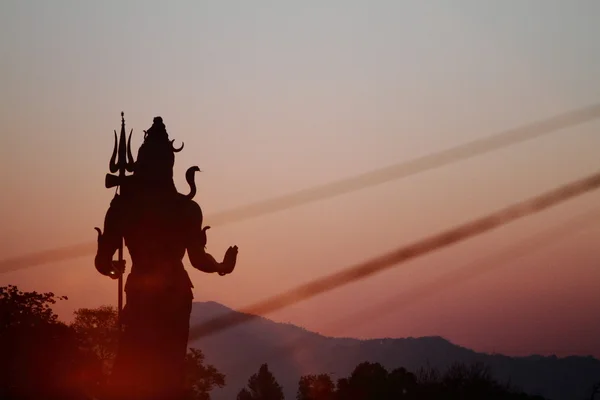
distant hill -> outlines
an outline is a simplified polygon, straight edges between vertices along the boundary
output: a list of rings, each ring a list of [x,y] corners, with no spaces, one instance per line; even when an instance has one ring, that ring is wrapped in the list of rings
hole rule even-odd
[[[412,371],[427,365],[443,370],[453,362],[482,362],[491,367],[494,377],[501,382],[509,382],[530,394],[539,394],[549,399],[562,400],[588,399],[592,385],[600,379],[600,360],[590,357],[568,357],[564,358],[536,356],[522,357],[512,357],[480,353],[455,345],[440,337],[362,340],[347,338],[329,338],[290,324],[278,323],[258,317],[248,322],[214,335],[191,342],[189,346],[199,348],[205,353],[207,362],[214,365],[226,375],[226,388],[212,392],[214,400],[234,399],[241,388],[245,386],[249,377],[258,371],[259,366],[266,362],[278,381],[283,386],[286,399],[295,399],[299,377],[306,374],[330,373],[334,380],[348,376],[357,364],[365,361],[378,362],[390,370],[401,366]],[[216,302],[194,303],[191,320],[192,325],[204,322],[214,317],[235,311],[217,303]]]

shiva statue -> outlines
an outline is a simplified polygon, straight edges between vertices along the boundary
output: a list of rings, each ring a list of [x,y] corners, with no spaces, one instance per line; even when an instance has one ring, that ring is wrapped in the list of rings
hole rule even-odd
[[[192,200],[196,192],[194,173],[199,171],[198,167],[190,167],[185,175],[190,189],[189,195],[178,193],[173,180],[174,155],[184,147],[175,148],[161,117],[155,117],[151,128],[146,131],[135,162],[131,154],[130,135],[125,156],[125,135],[123,118],[118,163],[116,133],[114,149],[110,164],[111,172],[128,170],[132,176],[106,174],[106,188],[119,187],[119,193],[115,195],[106,214],[103,233],[98,227],[98,243],[95,266],[99,273],[113,279],[121,279],[125,271],[125,263],[122,259],[122,242],[127,247],[132,261],[131,269],[124,288],[126,300],[120,319],[122,326],[118,349],[110,380],[111,399],[134,400],[180,399],[183,395],[189,323],[193,300],[192,283],[182,263],[186,250],[192,266],[203,272],[224,275],[232,273],[236,264],[238,249],[236,245],[228,248],[221,263],[206,251],[208,226],[203,227],[203,215],[200,206]],[[118,261],[112,261],[117,250],[120,256]]]

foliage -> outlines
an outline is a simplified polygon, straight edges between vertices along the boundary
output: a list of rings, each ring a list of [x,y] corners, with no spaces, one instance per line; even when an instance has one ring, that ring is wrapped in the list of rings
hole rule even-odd
[[[298,390],[296,398],[298,400],[334,400],[336,395],[335,390],[335,385],[331,378],[328,374],[322,374],[318,375],[308,375],[300,377]]]
[[[53,313],[52,306],[59,300],[67,300],[67,297],[57,297],[52,293],[23,292],[13,285],[9,285],[4,287],[0,287],[0,331],[4,332],[8,329],[15,327],[34,327],[42,325],[56,323],[57,319],[57,315]]]
[[[60,399],[71,400],[88,399],[91,392],[98,388],[102,378],[99,361],[92,355],[82,350],[75,331],[70,327],[58,321],[57,315],[53,312],[51,306],[65,297],[57,297],[52,293],[23,292],[13,285],[0,288],[0,350],[5,373],[0,374],[0,399]]]
[[[395,370],[390,373],[382,366],[378,363],[373,363],[365,362],[358,365],[349,377],[340,379],[337,386],[337,399],[342,400],[355,400],[370,399],[374,400],[383,399],[415,399],[417,395],[417,383],[415,375],[401,368]]]
[[[0,353],[4,367],[4,373],[0,375],[0,398],[8,400],[88,400],[101,397],[111,365],[116,355],[118,343],[117,312],[113,307],[103,306],[93,309],[84,308],[76,311],[74,321],[70,326],[60,322],[52,309],[57,300],[66,300],[66,297],[57,297],[52,293],[22,292],[15,286],[0,287]],[[188,389],[186,400],[210,400],[210,390],[225,386],[225,376],[212,365],[204,365],[204,354],[199,349],[191,349],[186,358],[186,382]]]
[[[113,362],[116,355],[118,344],[117,310],[111,306],[102,306],[94,309],[86,308],[77,309],[74,313],[75,318],[71,325],[79,337],[83,346],[94,353],[100,359],[103,364],[103,369],[105,374],[109,374]]]
[[[106,305],[95,309],[80,309],[75,312],[74,322],[69,326],[59,321],[51,307],[59,300],[67,299],[50,293],[24,292],[11,285],[0,288],[0,354],[5,368],[0,376],[0,398],[10,400],[59,400],[89,400],[99,398],[107,373],[106,365],[110,365],[116,354],[118,337],[116,310]],[[494,380],[491,371],[482,364],[453,364],[443,373],[431,368],[421,369],[414,374],[401,367],[389,372],[379,363],[364,362],[356,366],[350,376],[338,380],[336,385],[328,374],[302,376],[299,381],[296,400],[379,400],[478,399],[542,399],[523,394]],[[203,352],[192,348],[186,358],[186,400],[210,400],[210,391],[225,386],[225,376],[212,365],[206,365]],[[257,373],[249,378],[247,386],[238,393],[237,400],[284,400],[283,390],[266,364],[262,364]]]
[[[225,386],[225,375],[221,373],[212,365],[204,365],[205,355],[198,349],[190,348],[190,352],[186,356],[186,388],[188,389],[186,400],[210,400],[210,392],[216,387],[221,388]]]
[[[600,382],[594,384],[591,390],[590,400],[600,399]]]
[[[540,397],[530,396],[511,389],[506,385],[499,384],[492,378],[490,370],[483,365],[477,363],[472,365],[456,364],[452,365],[442,374],[433,369],[422,369],[414,374],[401,367],[389,372],[379,363],[364,362],[356,366],[350,376],[338,380],[334,389],[330,378],[327,374],[302,376],[300,380],[296,400],[394,400],[403,399],[407,400],[452,399],[460,400],[481,399],[498,400],[503,399],[544,400]],[[239,400],[252,399],[252,397],[238,397]]]
[[[254,398],[253,396],[247,388],[243,388],[238,394],[236,398],[238,400],[253,400]]]
[[[276,380],[272,373],[269,370],[267,364],[263,364],[259,369],[258,373],[251,376],[248,382],[247,388],[242,389],[238,394],[237,399],[240,400],[284,400],[283,390]]]
[[[103,363],[103,370],[105,375],[109,375],[110,370],[117,352],[118,344],[117,310],[110,306],[102,306],[94,309],[84,308],[75,311],[75,320],[71,325],[79,335],[82,342],[86,348],[94,352]],[[211,391],[217,387],[225,387],[225,375],[221,373],[212,365],[204,365],[205,357],[201,350],[191,348],[186,357],[186,400],[209,400]]]

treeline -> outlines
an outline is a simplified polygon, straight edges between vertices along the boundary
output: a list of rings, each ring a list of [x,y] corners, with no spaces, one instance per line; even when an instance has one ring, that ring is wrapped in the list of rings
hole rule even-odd
[[[105,306],[95,309],[80,309],[75,312],[74,320],[70,325],[59,321],[51,307],[58,301],[68,299],[51,293],[23,292],[15,286],[0,287],[0,356],[3,371],[0,375],[0,400],[101,400],[106,398],[106,385],[118,345],[117,314],[114,308]],[[212,389],[225,386],[225,376],[212,365],[205,365],[203,353],[198,349],[190,349],[186,361],[186,400],[209,400]]]
[[[539,396],[530,396],[519,391],[507,384],[500,384],[492,378],[489,369],[479,363],[471,365],[455,364],[442,374],[435,369],[425,368],[414,374],[401,367],[390,372],[378,363],[363,362],[357,366],[349,377],[340,379],[335,383],[328,374],[302,376],[299,381],[296,400],[430,400],[455,400],[498,400],[503,399],[526,400],[544,400]],[[237,396],[237,400],[284,400],[283,389],[270,371],[267,364],[263,364],[257,373],[250,377],[247,387],[242,389]]]
[[[80,309],[75,312],[73,323],[67,324],[60,321],[51,307],[58,301],[67,300],[52,293],[23,292],[13,285],[0,288],[0,355],[3,366],[0,376],[0,399],[11,400],[81,400],[104,399],[106,384],[118,346],[117,317],[115,308],[106,306],[94,309]],[[349,377],[333,381],[328,374],[303,376],[299,379],[296,400],[371,400],[406,399],[542,399],[523,394],[508,385],[495,382],[488,369],[480,365],[467,366],[458,364],[441,373],[433,369],[424,369],[414,374],[402,368],[388,371],[379,364],[366,362],[357,366]],[[198,349],[190,349],[186,362],[186,400],[209,400],[211,391],[225,386],[227,377],[211,365],[206,365],[203,353]],[[248,381],[247,387],[241,389],[236,400],[284,400],[283,390],[265,363]]]

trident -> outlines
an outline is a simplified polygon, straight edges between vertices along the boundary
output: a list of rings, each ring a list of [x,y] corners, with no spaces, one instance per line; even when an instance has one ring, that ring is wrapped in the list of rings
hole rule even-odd
[[[117,187],[117,191],[126,177],[126,172],[133,172],[134,168],[134,162],[131,150],[131,138],[133,130],[132,129],[126,143],[125,127],[124,112],[121,112],[122,121],[120,135],[118,145],[117,142],[117,134],[115,129],[114,134],[114,149],[110,160],[109,167],[110,172],[114,174],[118,171],[118,176],[110,174],[106,174],[105,188]],[[123,277],[124,269],[118,277],[118,325],[120,330],[122,325],[121,320],[121,313],[123,306]],[[122,266],[124,262],[123,255],[123,238],[121,237],[118,249],[118,265]],[[115,197],[118,195],[115,191]]]

